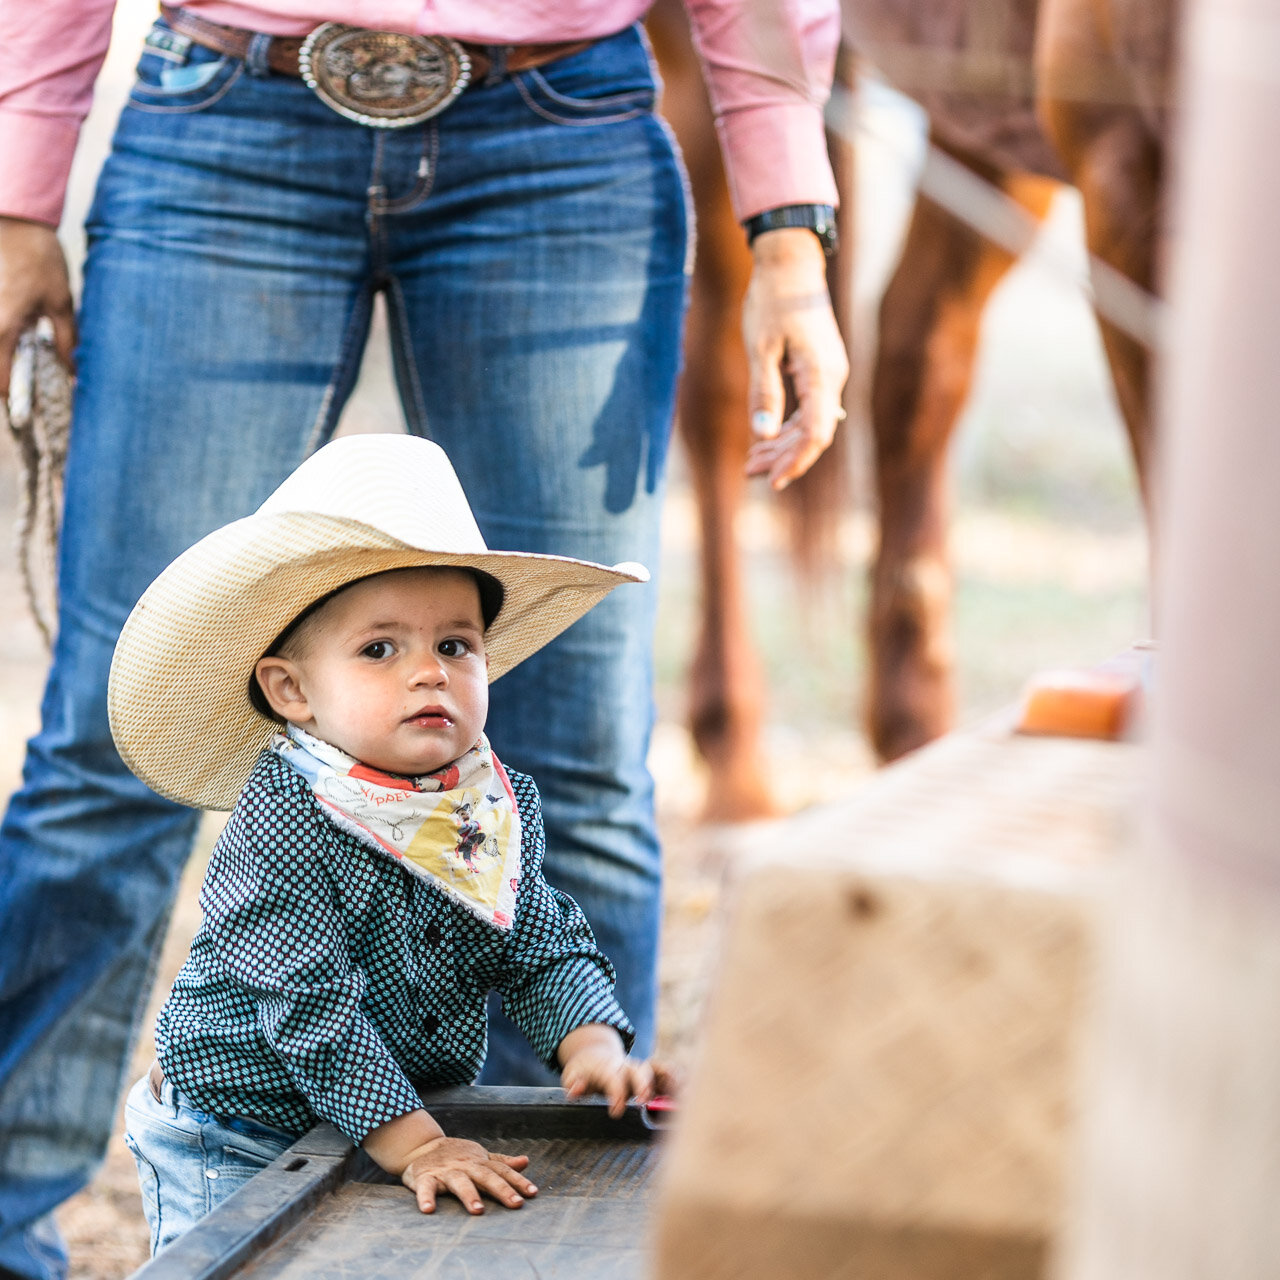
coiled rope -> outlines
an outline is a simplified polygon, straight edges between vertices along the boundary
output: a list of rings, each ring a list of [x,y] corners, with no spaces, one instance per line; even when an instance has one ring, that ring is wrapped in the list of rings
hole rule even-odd
[[[63,507],[63,481],[70,427],[73,378],[56,354],[51,337],[36,328],[21,335],[15,355],[7,406],[0,398],[0,411],[17,446],[19,461],[18,511],[15,532],[18,563],[30,610],[47,646],[52,647],[57,625],[57,547]]]

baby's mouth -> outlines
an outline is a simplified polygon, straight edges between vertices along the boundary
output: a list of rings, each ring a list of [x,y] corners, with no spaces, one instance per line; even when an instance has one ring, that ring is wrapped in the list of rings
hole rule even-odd
[[[420,727],[446,727],[451,725],[452,721],[444,708],[432,705],[418,710],[405,718],[405,723]]]

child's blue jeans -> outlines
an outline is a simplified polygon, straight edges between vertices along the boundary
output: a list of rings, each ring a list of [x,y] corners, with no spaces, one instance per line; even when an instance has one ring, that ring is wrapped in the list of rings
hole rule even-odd
[[[168,1080],[161,1086],[159,1099],[154,1095],[150,1081],[145,1075],[133,1087],[125,1104],[126,1142],[136,1160],[153,1255],[172,1242],[294,1143],[295,1137],[246,1117],[218,1117],[190,1106]]]

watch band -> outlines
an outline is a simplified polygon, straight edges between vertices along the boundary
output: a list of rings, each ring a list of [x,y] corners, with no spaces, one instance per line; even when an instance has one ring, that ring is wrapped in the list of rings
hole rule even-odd
[[[743,224],[749,245],[759,235],[765,232],[782,228],[799,227],[813,231],[820,241],[827,256],[833,255],[838,247],[838,234],[834,209],[831,205],[813,204],[799,204],[780,207],[762,212],[747,219]]]

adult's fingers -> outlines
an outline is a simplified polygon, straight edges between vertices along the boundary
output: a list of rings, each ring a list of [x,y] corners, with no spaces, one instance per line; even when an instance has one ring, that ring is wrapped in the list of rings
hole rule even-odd
[[[587,1090],[591,1082],[590,1076],[574,1063],[570,1062],[561,1072],[561,1086],[570,1098],[575,1098],[583,1095]]]
[[[759,346],[750,353],[748,400],[751,431],[755,441],[769,440],[777,436],[781,428],[785,399],[785,392],[782,374],[783,346],[780,342],[772,342]]]
[[[74,356],[77,339],[77,331],[74,312],[68,296],[68,306],[49,314],[52,325],[55,351],[67,367],[74,372]]]
[[[749,457],[748,474],[768,474],[774,488],[783,488],[809,468],[833,438],[848,370],[847,357],[833,312],[825,278],[825,261],[819,241],[804,228],[783,228],[761,235],[753,246],[754,267],[742,318],[750,368],[750,409],[756,442]],[[798,406],[786,423],[781,422],[785,371]]]
[[[750,476],[767,475],[771,486],[776,490],[781,490],[807,471],[831,442],[837,419],[834,414],[830,419],[819,419],[815,426],[805,427],[794,415],[775,439],[759,442],[749,450],[745,472]]]
[[[788,364],[797,403],[795,410],[774,441],[760,442],[749,459],[748,474],[759,474],[767,470],[772,488],[781,489],[806,472],[831,442],[838,424],[845,416],[841,399],[848,372],[847,356],[832,314],[806,315],[790,334]]]
[[[47,225],[9,217],[0,217],[0,395],[8,395],[14,350],[21,334],[44,316],[52,322],[56,350],[70,368],[75,342],[74,308],[65,260],[54,229]]]

